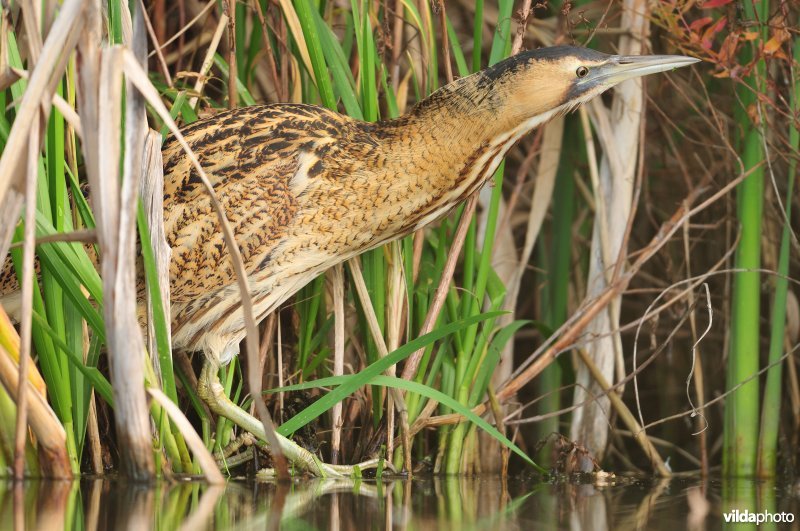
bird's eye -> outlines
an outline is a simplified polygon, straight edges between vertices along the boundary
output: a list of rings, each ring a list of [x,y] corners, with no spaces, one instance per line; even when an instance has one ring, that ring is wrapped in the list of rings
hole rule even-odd
[[[578,78],[582,78],[586,76],[589,72],[588,68],[584,66],[577,67],[576,74]]]

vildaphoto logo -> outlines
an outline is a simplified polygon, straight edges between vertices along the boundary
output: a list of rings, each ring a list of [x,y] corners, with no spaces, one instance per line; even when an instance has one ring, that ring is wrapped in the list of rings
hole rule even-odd
[[[781,512],[772,513],[767,511],[757,512],[752,512],[746,509],[742,511],[737,509],[723,513],[725,523],[754,523],[758,525],[765,523],[791,523],[795,521],[795,516],[793,513]]]

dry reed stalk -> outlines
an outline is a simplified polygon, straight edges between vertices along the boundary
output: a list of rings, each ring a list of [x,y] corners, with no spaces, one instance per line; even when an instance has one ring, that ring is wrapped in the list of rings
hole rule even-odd
[[[20,192],[20,184],[26,172],[26,147],[29,140],[29,132],[38,117],[46,121],[49,116],[53,94],[67,64],[69,56],[80,36],[84,21],[84,0],[66,0],[62,6],[58,17],[52,27],[42,48],[38,61],[33,70],[24,96],[19,106],[0,160],[0,211],[13,209],[5,204],[6,195],[13,188]],[[4,241],[0,243],[0,250],[7,249],[8,242]]]
[[[36,5],[37,3],[32,0],[22,0],[20,4],[27,42],[29,57],[32,65],[35,65],[42,50],[42,37],[39,29],[41,26],[41,17]]]
[[[100,475],[104,473],[104,468],[102,454],[102,448],[100,440],[100,435],[97,414],[96,399],[94,390],[92,390],[89,400],[89,405],[87,415],[87,433],[86,437],[90,450],[90,459],[92,471],[95,475]],[[85,344],[88,345],[88,340]]]
[[[271,42],[267,28],[267,23],[258,0],[251,0],[252,9],[256,12],[261,27],[263,40],[265,47],[265,54],[271,79],[272,87],[275,93],[277,101],[285,101],[286,97],[282,90]],[[257,75],[260,70],[257,70]]]
[[[35,230],[36,198],[38,171],[37,163],[39,155],[40,138],[41,130],[38,123],[31,128],[30,133],[25,191],[25,215],[22,284],[22,305],[20,333],[20,344],[18,366],[18,384],[16,397],[17,413],[15,430],[13,474],[16,480],[23,479],[25,470],[25,450],[28,430],[27,415],[27,377],[31,353],[32,318],[33,306],[33,287],[36,276],[34,247],[35,243]]]
[[[442,42],[441,46],[442,50],[442,62],[444,63],[446,78],[448,84],[454,80],[450,54],[450,49],[448,40],[446,8],[444,0],[436,0],[435,4],[435,11],[438,11],[439,17],[440,33]]]
[[[308,49],[299,19],[291,0],[277,0],[283,12],[285,19],[299,52],[308,74],[311,78],[314,84],[316,84],[315,72],[312,65]]]
[[[405,23],[404,18],[404,0],[395,0],[394,7],[393,25],[392,34],[392,52],[391,65],[390,69],[393,89],[397,97],[400,81],[400,61],[401,51],[403,47],[403,40]]]
[[[386,305],[387,348],[390,353],[396,350],[399,346],[407,320],[406,287],[403,263],[399,240],[389,243],[389,257],[387,261],[388,293]],[[394,433],[394,417],[391,413],[387,420],[387,431],[390,435],[387,439],[386,454],[392,456],[394,450],[392,433]],[[396,366],[391,366],[387,372],[388,376],[396,376]],[[393,414],[392,408],[387,406],[387,410]],[[390,396],[390,401],[394,399]]]
[[[643,107],[641,80],[630,80],[617,87],[610,111],[604,108],[600,100],[596,100],[589,106],[604,149],[595,192],[597,209],[592,241],[588,287],[588,296],[593,297],[604,291],[613,282],[610,273],[623,245],[631,211],[636,157],[631,157],[630,153],[636,153],[639,146],[640,123]],[[620,372],[624,370],[620,335],[614,331],[618,328],[620,298],[610,299],[607,311],[600,312],[587,329],[598,338],[587,347],[587,353],[606,380],[614,379],[615,364]],[[608,426],[598,409],[608,409],[610,398],[603,398],[577,411],[573,415],[570,438],[587,447],[598,459],[602,457],[607,444]],[[621,36],[619,54],[634,55],[641,53],[646,43],[649,7],[644,0],[626,0],[622,12],[622,26],[631,28],[631,36]],[[601,393],[597,381],[586,366],[579,365],[576,378],[575,402],[582,401],[586,391],[590,396]],[[587,142],[587,149],[594,147]]]
[[[671,472],[666,466],[650,440],[646,435],[644,431],[633,415],[624,403],[618,393],[610,390],[611,386],[594,362],[588,355],[585,349],[577,348],[576,350],[581,360],[588,369],[595,381],[602,390],[604,396],[608,397],[611,405],[617,412],[621,420],[634,435],[635,440],[639,443],[648,458],[655,469],[661,477],[671,477]]]
[[[103,48],[100,53],[101,62],[96,95],[97,114],[98,148],[96,173],[87,166],[87,176],[90,184],[101,252],[100,264],[103,282],[104,308],[110,376],[115,402],[115,426],[121,450],[121,461],[124,474],[136,480],[150,480],[155,474],[150,427],[144,380],[145,347],[137,321],[135,278],[136,212],[141,171],[143,144],[146,128],[143,100],[128,82],[126,94],[124,174],[121,184],[118,176],[120,164],[119,139],[122,132],[122,103],[120,89],[123,79],[123,47]],[[86,158],[93,156],[84,149]]]
[[[163,32],[159,31],[157,36],[157,33],[154,29],[151,21],[146,11],[143,0],[139,0],[139,8],[144,16],[144,20],[148,33],[153,44],[154,51],[156,54],[161,71],[168,86],[173,87],[173,81],[159,43],[159,35]],[[163,30],[163,21],[159,21]]]

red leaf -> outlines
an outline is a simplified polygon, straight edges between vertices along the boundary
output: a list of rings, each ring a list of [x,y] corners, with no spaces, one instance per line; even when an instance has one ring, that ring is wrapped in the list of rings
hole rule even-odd
[[[700,6],[704,9],[710,9],[723,6],[727,4],[732,2],[734,0],[709,0],[705,2]]]
[[[693,31],[698,31],[712,22],[714,20],[710,17],[704,17],[696,20],[691,23],[688,27]]]
[[[722,17],[713,25],[708,28],[704,33],[702,37],[702,46],[707,49],[711,49],[713,40],[717,33],[718,33],[725,27],[727,22],[726,17]]]

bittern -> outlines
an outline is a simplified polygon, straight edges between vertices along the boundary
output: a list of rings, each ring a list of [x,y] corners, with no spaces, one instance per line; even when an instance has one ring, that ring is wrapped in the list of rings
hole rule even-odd
[[[230,219],[248,273],[256,320],[261,320],[311,280],[334,265],[415,231],[442,217],[487,182],[507,152],[523,135],[557,115],[566,113],[625,80],[688,65],[697,60],[681,56],[617,56],[577,47],[559,46],[523,52],[475,74],[457,80],[441,88],[398,119],[368,124],[315,105],[281,104],[245,107],[223,112],[185,127],[182,132],[209,177]],[[218,367],[236,355],[246,330],[235,275],[210,198],[178,142],[170,138],[163,147],[165,171],[164,227],[172,253],[170,276],[173,346],[180,351],[202,351],[206,357],[198,389],[213,410],[263,438],[261,423],[229,401],[217,377]],[[285,454],[299,466],[331,474],[346,472],[347,468],[316,464],[313,458],[289,440],[281,439]],[[13,302],[12,274],[2,278],[3,305]]]

